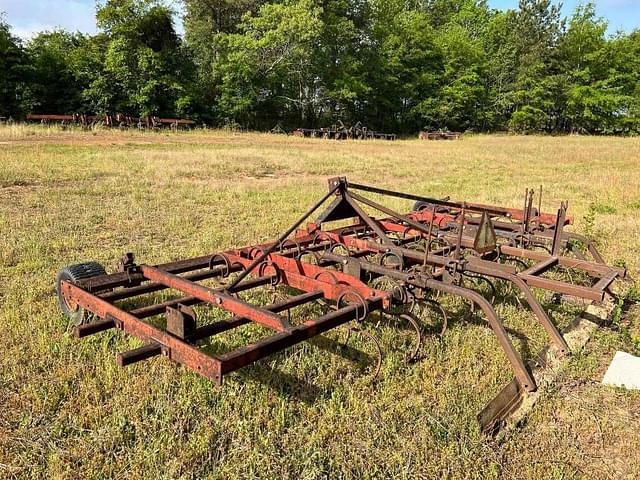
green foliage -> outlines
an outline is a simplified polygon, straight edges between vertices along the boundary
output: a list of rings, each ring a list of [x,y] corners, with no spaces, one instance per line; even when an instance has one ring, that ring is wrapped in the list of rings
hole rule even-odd
[[[17,39],[11,35],[9,25],[5,23],[2,16],[0,14],[0,73],[0,113],[0,117],[7,117],[21,115],[24,106],[22,102],[23,92],[29,77],[29,72],[28,63],[22,47]]]
[[[487,111],[488,95],[486,81],[487,60],[480,41],[473,37],[473,32],[458,23],[453,23],[446,26],[438,37],[438,42],[445,59],[445,68],[443,76],[443,84],[438,96],[436,108],[432,112],[432,120],[430,127],[437,128],[445,126],[453,130],[463,130],[471,128],[478,128],[485,129],[488,122],[488,115]]]
[[[442,52],[436,44],[435,35],[428,16],[424,13],[414,11],[396,12],[380,12],[376,19],[376,34],[378,45],[378,53],[369,82],[374,93],[367,112],[371,118],[379,118],[378,124],[383,128],[393,130],[418,129],[424,119],[431,117],[431,107],[436,101],[444,68]]]
[[[610,205],[598,202],[590,203],[588,210],[583,219],[584,221],[584,228],[583,230],[585,235],[590,238],[598,237],[595,227],[596,227],[596,219],[597,215],[616,214],[616,208]]]
[[[264,109],[280,111],[285,116],[297,111],[303,122],[306,115],[316,116],[316,109],[322,101],[321,85],[313,81],[313,48],[321,32],[320,9],[314,6],[312,0],[263,5],[255,16],[247,15],[243,18],[240,33],[221,35],[221,59],[216,66],[221,80],[219,105],[233,119],[243,123],[260,121]]]
[[[181,74],[183,62],[189,62],[181,54],[181,42],[174,29],[171,10],[154,0],[137,1],[133,0],[109,0],[103,5],[98,7],[97,14],[98,26],[102,28],[108,37],[103,66],[105,74],[110,80],[115,89],[95,88],[95,103],[112,104],[117,111],[137,112],[141,115],[166,115],[176,111],[176,105],[184,88],[184,79]],[[108,99],[101,99],[99,95],[106,95]]]
[[[509,122],[510,129],[519,133],[529,133],[542,130],[545,124],[547,115],[543,110],[530,105],[526,105],[513,113]]]
[[[82,79],[74,74],[74,60],[78,50],[84,48],[87,40],[82,34],[73,34],[63,31],[42,32],[30,41],[26,49],[26,53],[32,69],[32,75],[29,88],[34,99],[31,108],[40,112],[71,113],[83,110],[81,92],[87,85]]]
[[[562,18],[559,6],[551,0],[520,0],[517,9],[501,11],[489,8],[486,0],[184,0],[184,40],[174,31],[173,12],[164,0],[107,0],[98,3],[96,18],[100,32],[92,37],[60,31],[40,33],[23,48],[4,23],[0,23],[0,66],[5,74],[0,81],[0,115],[21,115],[30,109],[58,113],[71,111],[189,116],[216,125],[239,124],[243,127],[269,129],[279,122],[287,128],[361,122],[373,129],[410,133],[422,128],[484,131],[509,130],[520,133],[549,132],[600,134],[640,134],[640,31],[607,36],[607,22],[596,15],[593,3],[580,4],[569,18]]]
[[[630,326],[629,322],[624,318],[626,313],[631,305],[640,303],[640,289],[638,284],[634,283],[633,285],[617,296],[616,304],[612,312],[611,319],[612,324],[620,333],[621,338],[630,346],[634,349],[631,353],[637,355],[640,351],[640,336]]]
[[[616,213],[616,211],[615,207],[602,203],[592,203],[589,208],[590,210],[597,214],[611,214]]]
[[[13,62],[3,70],[19,72],[12,92],[21,92],[21,105],[16,102],[2,101],[2,105],[7,106],[10,114],[20,114],[27,109],[47,113],[85,112],[90,113],[125,113],[137,115],[171,115],[182,113],[194,116],[194,88],[192,79],[196,73],[189,53],[184,47],[173,26],[173,12],[157,0],[109,0],[97,6],[97,22],[102,32],[92,37],[60,31],[44,32],[29,41],[24,51],[8,34],[8,28],[4,24],[0,31],[0,43],[7,43],[1,62]],[[10,87],[0,87],[2,93]]]

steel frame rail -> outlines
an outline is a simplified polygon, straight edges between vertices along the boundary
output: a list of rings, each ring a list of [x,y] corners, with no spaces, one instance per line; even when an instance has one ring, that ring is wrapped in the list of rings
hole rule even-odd
[[[171,272],[185,270],[178,262],[161,266],[133,265],[136,280],[150,282],[142,286],[126,287],[132,281],[123,279],[120,273],[93,278],[77,284],[66,281],[61,282],[61,292],[70,308],[84,308],[100,319],[84,325],[75,326],[74,335],[79,338],[112,328],[117,328],[146,342],[142,348],[118,354],[118,363],[123,366],[161,354],[220,384],[224,375],[264,357],[350,321],[363,319],[368,313],[390,304],[390,294],[372,289],[361,282],[339,272],[332,272],[332,278],[338,278],[338,284],[321,279],[322,268],[286,258],[278,259],[276,255],[272,256],[273,263],[265,264],[272,273],[255,277],[230,287],[210,288],[187,278],[196,276],[220,275],[230,260],[235,265],[250,265],[251,258],[214,255],[211,259],[222,258],[208,271],[201,271],[181,276]],[[172,308],[203,303],[235,314],[231,318],[207,325],[192,328],[182,335],[162,330],[144,321],[148,317],[168,313]],[[196,342],[243,325],[254,322],[273,330],[274,334],[258,342],[238,348],[219,356],[207,355],[197,347]],[[303,292],[278,303],[265,306],[252,305],[233,296],[266,285],[284,285]],[[336,301],[336,310],[296,325],[291,325],[287,319],[277,313],[320,299]],[[184,297],[128,311],[112,303],[109,299],[131,299],[143,293],[169,288],[182,292]],[[120,285],[124,289],[102,294],[90,292],[102,285]],[[193,262],[193,268],[203,267],[200,262]],[[346,305],[342,306],[341,300],[346,300]]]
[[[626,269],[608,266],[593,246],[593,261],[561,255],[577,235],[562,231],[571,221],[566,215],[566,204],[553,216],[533,206],[533,192],[527,192],[523,209],[441,200],[350,183],[343,177],[329,179],[329,191],[275,241],[155,266],[136,264],[131,254],[122,258],[119,272],[75,281],[62,280],[59,286],[59,295],[70,310],[81,308],[96,315],[97,320],[76,327],[73,332],[79,338],[115,327],[146,342],[141,348],[118,354],[117,361],[123,366],[162,354],[220,384],[224,375],[295,344],[351,321],[362,321],[371,311],[389,312],[393,305],[412,303],[430,291],[459,296],[479,306],[485,315],[519,382],[526,392],[536,390],[536,382],[511,342],[503,325],[490,302],[479,293],[457,284],[462,275],[470,274],[510,282],[522,296],[560,354],[570,353],[566,342],[531,291],[535,287],[597,301],[602,300],[615,280],[628,278]],[[272,334],[257,342],[237,348],[220,355],[209,355],[197,346],[202,340],[253,322],[270,330]],[[285,286],[296,291],[280,302],[264,305],[253,305],[241,299],[238,294],[267,286]],[[426,208],[403,215],[354,191],[355,190],[425,202]],[[294,325],[281,312],[315,301],[333,305],[335,310]],[[166,289],[178,291],[181,297],[128,310],[116,303]],[[591,285],[575,285],[542,276],[555,267],[577,270],[591,278]],[[228,312],[232,317],[206,325],[198,325],[190,306],[202,304]],[[388,277],[399,283],[404,294],[372,288],[367,282],[380,277]],[[534,263],[521,271],[495,261],[501,254]],[[333,200],[314,222],[300,228],[304,221],[333,196]],[[144,320],[157,315],[165,315],[167,328],[158,328]],[[491,233],[496,241],[478,252],[478,237]],[[200,282],[218,277],[228,281],[214,289]],[[355,218],[350,225],[332,229],[323,229],[332,222]],[[377,219],[365,211],[374,209],[384,215]],[[542,244],[551,246],[551,254],[537,249]],[[394,257],[395,266],[385,265],[383,259]],[[421,243],[427,244],[423,251],[416,247]]]

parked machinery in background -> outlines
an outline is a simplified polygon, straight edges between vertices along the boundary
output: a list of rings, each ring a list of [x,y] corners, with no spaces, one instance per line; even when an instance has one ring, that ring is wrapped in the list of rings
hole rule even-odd
[[[38,121],[42,124],[58,123],[62,125],[79,125],[85,127],[99,126],[106,127],[128,128],[135,127],[142,129],[156,129],[166,127],[176,130],[181,127],[192,128],[197,122],[187,119],[163,118],[154,116],[136,117],[121,114],[111,115],[92,115],[80,114],[62,115],[28,114],[26,118],[29,121]]]

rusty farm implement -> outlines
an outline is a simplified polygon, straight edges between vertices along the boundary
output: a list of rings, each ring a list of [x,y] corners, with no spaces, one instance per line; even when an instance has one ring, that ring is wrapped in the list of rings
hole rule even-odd
[[[44,125],[52,123],[58,123],[62,125],[79,125],[86,128],[94,126],[126,128],[133,127],[140,129],[157,129],[167,127],[176,130],[179,128],[193,128],[197,123],[191,119],[162,118],[154,116],[137,117],[119,114],[113,115],[91,115],[75,113],[70,115],[47,114],[28,114],[25,120],[32,121],[39,121]]]
[[[462,132],[453,132],[446,130],[440,130],[436,131],[419,131],[418,138],[422,140],[458,140],[462,136]]]
[[[292,132],[292,136],[329,139],[340,140],[369,140],[373,139],[396,140],[397,134],[379,132],[372,130],[358,122],[354,125],[347,127],[340,121],[331,127],[319,128],[297,128]]]
[[[372,314],[387,315],[407,324],[416,335],[407,359],[414,360],[421,345],[423,328],[414,307],[433,309],[442,320],[441,331],[447,326],[447,312],[438,301],[438,294],[459,297],[480,309],[513,371],[518,396],[537,390],[536,379],[516,348],[493,305],[496,300],[496,282],[508,285],[545,331],[558,357],[571,354],[567,342],[531,289],[544,289],[558,296],[570,296],[601,303],[610,294],[613,281],[628,278],[626,269],[607,265],[591,240],[565,230],[570,222],[564,202],[556,214],[541,213],[541,194],[535,207],[533,191],[527,191],[522,209],[437,199],[348,182],[343,176],[329,179],[329,191],[275,241],[153,266],[137,263],[131,253],[121,258],[117,272],[109,274],[96,262],[68,266],[58,273],[57,288],[61,309],[75,321],[74,336],[83,337],[110,329],[119,329],[144,341],[144,346],[117,354],[117,361],[123,367],[161,354],[220,384],[227,374],[317,335],[342,326],[371,338],[380,354],[380,347],[365,325]],[[215,342],[215,336],[251,323],[262,326],[266,333],[260,340],[213,355],[201,347],[204,340]],[[381,198],[395,198],[415,201],[412,211],[400,213],[384,205]],[[220,311],[225,318],[203,323],[193,310],[196,305]],[[253,299],[266,287],[280,291],[277,301],[256,303]],[[305,310],[305,319],[294,321],[288,313],[299,306],[317,304],[318,308]],[[147,294],[169,290],[179,294],[159,302]],[[550,274],[559,269],[572,272],[568,280]],[[504,408],[490,419],[494,424],[508,412]],[[382,361],[379,357],[373,369],[376,375]],[[324,206],[314,222],[307,220]]]

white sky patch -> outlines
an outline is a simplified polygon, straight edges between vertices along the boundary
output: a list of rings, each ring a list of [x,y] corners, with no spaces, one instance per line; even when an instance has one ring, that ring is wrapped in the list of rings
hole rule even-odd
[[[0,0],[0,12],[6,12],[5,19],[11,26],[13,34],[25,38],[29,38],[41,31],[62,28],[71,31],[79,31],[93,34],[96,30],[95,19],[95,4],[93,0]]]
[[[0,0],[0,13],[4,12],[6,14],[4,19],[11,25],[13,34],[24,39],[30,39],[39,32],[52,30],[60,28],[73,32],[78,31],[85,33],[93,33],[97,31],[95,16],[96,4],[95,0]],[[169,0],[164,3],[180,14],[180,3],[175,0]],[[183,28],[181,18],[174,18],[177,33],[183,33]]]

